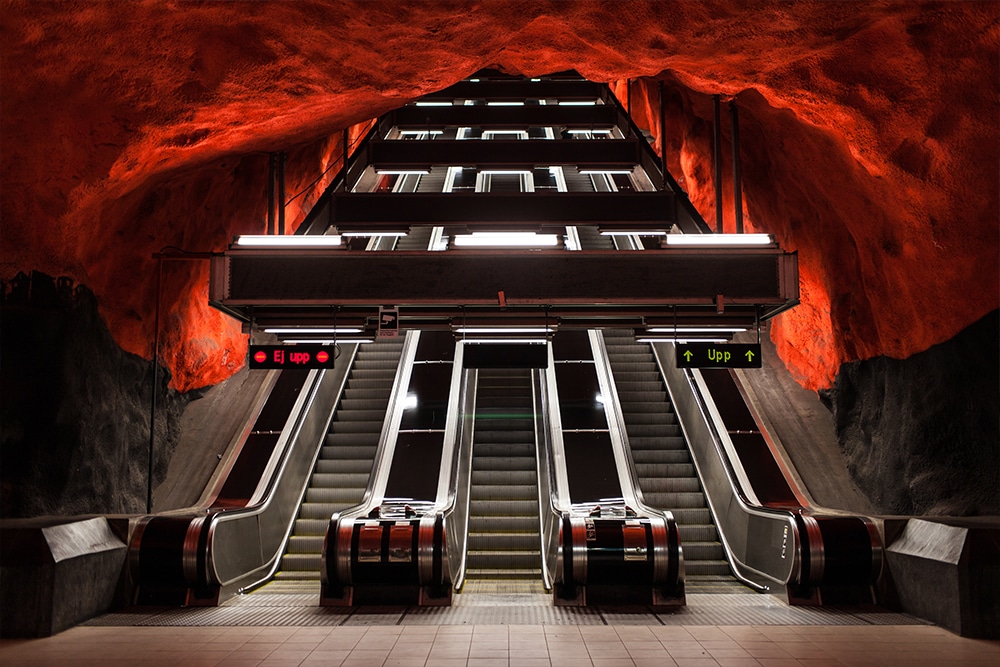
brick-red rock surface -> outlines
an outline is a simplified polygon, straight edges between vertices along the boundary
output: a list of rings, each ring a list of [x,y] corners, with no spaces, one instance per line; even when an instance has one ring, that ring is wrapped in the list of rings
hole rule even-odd
[[[883,355],[902,359],[949,338],[998,306],[1000,118],[1000,27],[997,2],[411,2],[148,2],[4,0],[1,4],[2,144],[2,278],[30,269],[73,277],[93,288],[115,340],[127,351],[150,357],[156,273],[151,254],[169,245],[195,251],[222,250],[233,234],[263,231],[268,151],[289,152],[288,193],[299,193],[339,159],[340,131],[491,65],[532,75],[570,69],[622,91],[624,78],[651,77],[634,89],[634,116],[655,131],[655,79],[667,81],[669,164],[707,220],[714,220],[710,157],[711,93],[735,96],[740,107],[745,204],[750,227],[775,234],[784,247],[800,252],[803,304],[778,319],[772,333],[783,359],[806,387],[828,387],[843,362]],[[231,320],[207,307],[207,268],[202,262],[167,262],[163,280],[162,353],[180,391],[220,381],[243,365],[246,339]],[[328,181],[322,179],[287,208],[293,228]]]

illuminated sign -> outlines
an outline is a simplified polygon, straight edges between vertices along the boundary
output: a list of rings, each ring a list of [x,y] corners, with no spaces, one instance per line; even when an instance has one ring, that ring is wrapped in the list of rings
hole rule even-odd
[[[761,368],[761,344],[754,344],[729,343],[725,344],[700,343],[676,344],[676,363],[679,368]]]
[[[249,352],[249,369],[285,369],[289,368],[312,369],[327,369],[334,368],[335,355],[332,346],[327,346],[315,344],[298,344],[294,345],[251,345]]]

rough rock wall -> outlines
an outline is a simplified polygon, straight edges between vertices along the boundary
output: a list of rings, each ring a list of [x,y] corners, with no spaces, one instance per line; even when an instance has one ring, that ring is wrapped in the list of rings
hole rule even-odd
[[[4,518],[100,513],[137,513],[145,510],[149,459],[152,370],[149,362],[119,349],[97,311],[97,300],[87,288],[36,273],[14,281],[13,290],[5,295],[0,318],[3,322],[0,391],[0,514]],[[153,467],[154,488],[163,478],[178,437],[176,424],[188,399],[167,388],[169,374],[160,367],[157,385],[158,398]]]
[[[1000,313],[994,311],[949,341],[902,361],[884,357],[845,364],[839,373],[833,391],[823,393],[834,413],[838,435],[847,458],[850,472],[879,513],[907,515],[1000,515],[1000,385],[997,370],[1000,366]]]
[[[712,218],[707,144],[708,94],[737,95],[745,111],[746,206],[754,227],[774,233],[803,259],[803,305],[783,318],[775,338],[784,360],[807,387],[829,386],[840,363],[884,354],[900,358],[944,341],[997,306],[998,130],[998,26],[995,3],[563,2],[229,2],[199,3],[6,0],[2,5],[3,176],[3,278],[31,268],[73,277],[93,288],[114,337],[129,352],[150,357],[155,270],[150,255],[168,244],[191,250],[220,250],[232,235],[263,230],[265,152],[282,149],[290,152],[288,192],[298,192],[338,159],[338,131],[492,64],[533,75],[572,68],[597,81],[657,75],[671,81],[671,157],[703,213]],[[165,286],[165,357],[180,391],[216,382],[240,366],[244,344],[233,324],[204,305],[204,268]],[[324,184],[323,178],[288,210],[292,227]]]

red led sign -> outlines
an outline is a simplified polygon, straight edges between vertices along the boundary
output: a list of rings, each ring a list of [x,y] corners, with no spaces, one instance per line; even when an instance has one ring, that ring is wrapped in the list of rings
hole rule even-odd
[[[311,345],[298,344],[294,345],[251,345],[249,355],[249,369],[284,369],[288,368],[311,369],[326,369],[334,367],[335,356],[331,347],[315,344]]]

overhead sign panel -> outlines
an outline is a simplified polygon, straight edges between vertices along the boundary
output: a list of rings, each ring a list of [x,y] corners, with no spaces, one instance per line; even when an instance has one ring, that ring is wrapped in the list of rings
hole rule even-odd
[[[249,366],[250,370],[259,369],[333,369],[336,354],[334,347],[315,344],[297,344],[295,345],[251,345],[249,351]]]
[[[753,344],[729,343],[724,344],[702,343],[684,343],[676,345],[676,363],[679,368],[761,368],[761,344]]]

